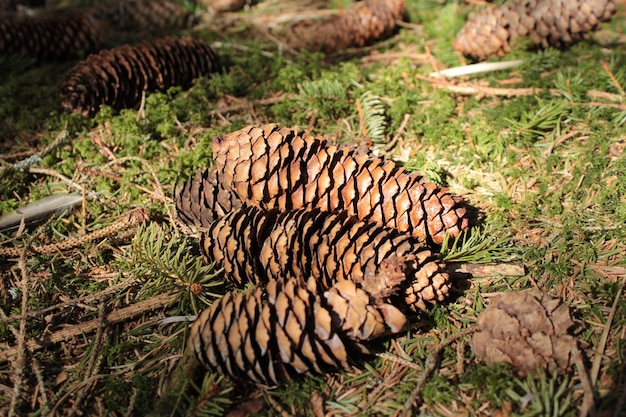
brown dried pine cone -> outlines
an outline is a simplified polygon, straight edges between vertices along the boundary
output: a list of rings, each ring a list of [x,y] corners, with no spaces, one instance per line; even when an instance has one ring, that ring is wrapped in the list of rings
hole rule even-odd
[[[88,53],[97,51],[101,45],[101,33],[99,23],[86,14],[71,13],[54,16],[14,19],[8,18],[0,19],[0,55],[26,54],[41,60],[55,60],[76,59]]]
[[[372,0],[365,0],[352,8],[341,10],[331,17],[315,21],[309,20],[296,22],[284,31],[283,36],[287,39],[287,43],[294,49],[306,49],[312,51],[321,51],[329,54],[339,52],[343,49],[353,47],[362,47],[391,35],[395,29],[397,20],[401,20],[405,10],[404,0],[388,0],[384,1]]]
[[[533,46],[544,48],[551,46],[562,47],[587,37],[588,32],[599,28],[600,22],[608,20],[615,11],[615,4],[613,0],[518,0],[509,2],[497,8],[490,7],[471,15],[454,42],[455,49],[465,55],[481,60],[493,55],[502,56],[511,51],[511,43],[520,37],[528,37]]]
[[[109,50],[102,50],[96,55],[91,55],[76,65],[66,74],[61,87],[62,105],[70,110],[87,115],[94,115],[103,104],[110,105],[116,110],[135,107],[140,103],[143,92],[163,91],[173,86],[180,86],[184,89],[189,89],[196,78],[209,75],[219,70],[219,59],[210,47],[200,40],[165,38],[151,43],[146,42],[136,45],[127,45]]]
[[[322,137],[303,136],[298,131],[272,124],[259,127],[248,127],[214,139],[213,152],[215,159],[215,183],[220,185],[218,191],[210,181],[204,181],[202,186],[187,184],[179,196],[177,206],[182,218],[190,219],[205,228],[216,216],[212,206],[205,205],[221,193],[225,205],[238,200],[266,209],[277,208],[284,211],[302,208],[319,208],[326,211],[344,211],[363,220],[375,222],[408,234],[427,244],[441,244],[446,234],[456,236],[463,230],[468,228],[472,219],[469,208],[463,200],[431,182],[427,182],[417,173],[407,174],[392,161],[373,156],[368,152],[351,147],[339,148],[332,146]],[[200,191],[205,194],[201,197],[188,195]],[[212,178],[210,174],[200,174],[204,178]],[[197,181],[198,175],[188,180]]]
[[[294,280],[271,280],[264,289],[259,286],[252,291],[241,293],[234,291],[227,294],[201,313],[192,326],[189,342],[199,361],[209,370],[238,379],[250,380],[258,383],[271,384],[309,372],[320,373],[340,369],[349,370],[365,354],[369,353],[368,342],[385,335],[402,331],[406,323],[406,316],[392,305],[375,303],[366,292],[350,281],[342,281],[325,291],[318,288],[315,280],[311,279],[305,283]]]
[[[304,280],[315,277],[320,287],[326,289],[341,281],[348,280],[355,282],[374,297],[416,311],[427,309],[429,305],[444,301],[448,296],[451,284],[449,275],[435,254],[412,237],[374,223],[361,221],[345,212],[334,213],[303,209],[282,213],[276,210],[264,211],[252,206],[245,206],[239,210],[233,211],[211,225],[201,238],[201,251],[209,262],[215,262],[235,284],[242,286],[249,282],[264,284],[273,279],[289,279]]]
[[[121,1],[107,2],[98,6],[91,8],[87,11],[93,18],[100,21],[107,26],[107,30],[138,31],[152,31],[164,29],[175,28],[183,29],[193,26],[197,20],[193,13],[180,2],[168,0],[132,0],[128,1]]]

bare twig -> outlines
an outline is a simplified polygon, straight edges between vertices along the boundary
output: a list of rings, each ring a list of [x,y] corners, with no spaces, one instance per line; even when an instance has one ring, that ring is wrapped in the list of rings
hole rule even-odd
[[[34,355],[29,355],[30,366],[35,376],[40,387],[40,390],[39,390],[42,400],[41,408],[46,408],[48,405],[48,396],[47,396],[45,384],[42,372],[42,368],[38,360]]]
[[[149,311],[165,307],[171,304],[177,298],[176,294],[165,293],[123,308],[113,311],[105,316],[106,323],[110,325],[124,321]],[[94,319],[89,321],[74,325],[55,332],[39,340],[31,339],[25,343],[25,347],[31,350],[38,350],[50,345],[74,338],[83,334],[97,330],[99,325],[100,319]],[[0,344],[0,363],[4,362],[18,354],[18,347],[5,348]]]
[[[29,167],[28,171],[29,173],[46,175],[54,177],[59,179],[67,184],[72,187],[76,188],[77,190],[82,191],[83,187],[75,182],[56,171],[52,169],[40,168]]]
[[[595,411],[595,402],[592,384],[590,380],[590,376],[586,368],[580,351],[577,346],[573,347],[572,354],[583,388],[584,396],[579,415],[581,417],[586,417],[590,413],[593,415]]]
[[[26,353],[26,317],[24,313],[20,321],[18,340],[17,338],[18,345],[16,349],[16,353],[17,357],[13,363],[14,373],[14,386],[8,416],[10,417],[14,416],[19,402],[21,388],[23,381]],[[29,290],[28,281],[28,274],[26,266],[26,255],[27,251],[25,247],[21,252],[18,264],[21,274],[21,279],[20,283],[22,295],[21,311],[25,313],[28,309],[28,294]]]
[[[523,60],[512,60],[514,61],[491,62],[473,64],[457,67],[445,69],[430,73],[429,76],[436,78],[444,77],[448,78],[459,77],[474,74],[508,69],[516,67],[522,64]]]
[[[503,276],[506,277],[514,277],[526,275],[526,273],[524,265],[513,263],[480,264],[459,263],[453,262],[449,262],[446,264],[446,268],[449,272],[456,273],[466,273],[470,274],[474,277],[482,277],[482,278]]]
[[[475,332],[478,328],[473,327],[453,335],[449,337],[438,345],[435,351],[431,353],[427,359],[423,373],[417,385],[405,403],[403,408],[399,413],[400,416],[411,416],[411,410],[418,399],[426,382],[436,369],[439,357],[444,348],[448,346],[455,341],[459,339]]]
[[[100,300],[113,294],[119,293],[126,288],[130,287],[138,281],[137,278],[127,279],[94,294],[84,296],[50,306],[42,309],[26,312],[26,318],[39,317],[43,317],[45,314],[55,310],[75,306],[81,304],[88,304],[92,302]],[[0,319],[0,324],[15,322],[21,319],[22,314],[13,314],[15,315],[7,316],[3,315]],[[4,312],[0,309],[0,314]],[[116,278],[119,274],[115,274]]]
[[[595,354],[590,375],[592,386],[596,384],[599,374],[601,364],[611,328],[615,314],[625,286],[626,284],[626,275],[622,280],[621,285],[615,297],[613,305],[607,318],[599,344],[595,350]]]
[[[602,60],[601,59],[600,63],[602,67],[609,77],[614,85],[620,92],[622,96],[626,96],[626,93],[615,76],[610,69],[609,66],[606,61]]]

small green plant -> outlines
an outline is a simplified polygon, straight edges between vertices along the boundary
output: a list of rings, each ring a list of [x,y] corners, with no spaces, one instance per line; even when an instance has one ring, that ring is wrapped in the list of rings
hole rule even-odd
[[[384,143],[386,136],[387,122],[385,106],[381,98],[373,94],[369,91],[367,91],[360,96],[359,100],[362,108],[363,120],[365,124],[365,130],[369,139],[376,144]]]
[[[447,235],[442,244],[441,251],[443,259],[449,262],[490,263],[497,262],[510,261],[516,252],[510,242],[510,236],[499,234],[493,227],[487,226],[482,228],[478,227],[471,228],[469,231],[462,233],[454,239],[450,239]]]
[[[341,82],[336,80],[321,79],[313,81],[305,81],[299,84],[299,96],[297,101],[303,104],[305,108],[304,114],[313,114],[322,119],[336,119],[347,112],[349,105],[347,88]]]
[[[559,417],[572,416],[577,415],[577,410],[573,403],[573,397],[574,393],[571,387],[571,380],[567,377],[563,377],[559,375],[549,375],[545,373],[541,373],[537,378],[529,375],[524,379],[515,380],[517,388],[510,388],[505,391],[514,402],[518,409],[515,415],[527,417],[542,416]]]
[[[152,223],[146,227],[140,227],[132,242],[131,249],[131,266],[134,274],[144,279],[146,284],[142,291],[152,293],[174,291],[177,295],[178,312],[196,312],[211,304],[212,300],[222,295],[214,291],[222,286],[223,282],[219,277],[220,270],[215,270],[213,265],[206,265],[200,255],[194,254],[190,241],[185,237],[174,234],[171,227]]]

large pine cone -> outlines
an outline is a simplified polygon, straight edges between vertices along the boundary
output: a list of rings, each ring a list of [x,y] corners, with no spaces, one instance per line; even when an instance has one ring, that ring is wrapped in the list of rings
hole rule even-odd
[[[101,21],[107,25],[109,30],[138,31],[152,31],[171,28],[187,28],[193,26],[197,20],[193,13],[186,7],[180,3],[168,0],[134,0],[130,1],[122,1],[108,2],[99,6],[89,9],[89,13],[96,19]]]
[[[109,105],[117,110],[138,106],[145,91],[163,91],[173,86],[180,86],[184,89],[189,89],[196,78],[208,75],[219,70],[219,60],[213,50],[202,41],[191,39],[182,39],[166,38],[150,43],[143,43],[136,45],[127,45],[109,50],[102,50],[96,55],[92,55],[75,66],[66,74],[61,87],[61,97],[63,106],[75,112],[90,115],[95,114],[103,104]]]
[[[511,43],[516,39],[529,36],[532,46],[545,48],[549,46],[562,47],[573,42],[584,39],[590,31],[598,29],[601,21],[607,21],[615,11],[615,4],[613,0],[519,0],[509,2],[498,8],[491,7],[471,15],[454,42],[455,49],[465,55],[478,59],[484,59],[492,55],[502,56],[511,51]]]
[[[40,60],[54,60],[75,59],[99,49],[101,45],[100,28],[99,23],[88,15],[74,13],[55,16],[17,19],[0,19],[0,55],[26,54],[35,57]]]
[[[350,370],[363,354],[369,353],[368,342],[384,335],[402,331],[406,323],[406,316],[392,305],[375,303],[367,293],[351,281],[341,281],[325,292],[317,288],[315,280],[311,279],[305,284],[295,280],[270,281],[265,289],[257,286],[252,292],[239,293],[235,291],[227,294],[201,313],[192,326],[189,342],[200,362],[209,370],[235,378],[249,380],[259,383],[272,384],[309,372],[321,373],[338,369]]]
[[[405,9],[404,0],[365,0],[353,8],[341,10],[329,18],[316,21],[309,20],[297,22],[289,27],[284,34],[288,44],[295,49],[305,49],[313,51],[321,51],[328,54],[339,52],[343,49],[353,47],[362,47],[389,36],[393,33],[397,21],[402,19]]]
[[[196,225],[206,227],[219,215],[209,203],[217,200],[224,206],[240,200],[264,209],[278,208],[283,211],[302,208],[319,208],[326,211],[344,210],[362,220],[372,221],[411,235],[420,241],[430,244],[441,244],[446,234],[456,236],[470,225],[470,211],[463,200],[433,183],[424,181],[423,177],[416,173],[408,174],[389,160],[376,157],[365,151],[352,147],[338,148],[319,137],[303,136],[295,130],[271,124],[260,127],[249,127],[214,139],[213,148],[216,174],[204,173],[192,177],[178,197],[177,207],[182,218],[193,221]]]
[[[240,286],[248,282],[264,284],[274,279],[294,279],[302,281],[314,276],[324,290],[341,281],[349,280],[358,284],[372,295],[400,306],[407,306],[414,311],[425,310],[428,305],[443,301],[447,298],[450,287],[450,279],[435,254],[412,237],[374,223],[361,221],[345,212],[335,213],[301,209],[296,211],[281,213],[276,210],[262,211],[255,207],[247,206],[242,209],[228,213],[225,217],[213,223],[201,239],[201,251],[209,262],[214,262],[224,269],[226,276]]]

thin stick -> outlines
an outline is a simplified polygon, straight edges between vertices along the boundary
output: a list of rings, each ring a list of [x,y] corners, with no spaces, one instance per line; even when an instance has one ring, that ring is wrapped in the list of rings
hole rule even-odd
[[[577,346],[573,347],[572,354],[583,388],[584,395],[579,416],[584,417],[591,413],[593,415],[595,412],[595,402],[593,388],[589,375],[583,361],[581,353]]]
[[[360,128],[361,132],[361,135],[364,139],[368,139],[366,124],[362,106],[361,101],[358,97],[356,100],[356,106],[359,119]]]
[[[600,63],[604,70],[607,74],[615,86],[620,92],[622,96],[626,96],[626,93],[620,84],[615,76],[610,69],[608,64],[603,60],[601,60]]]
[[[31,364],[30,366],[36,378],[38,383],[41,388],[40,390],[40,394],[42,398],[42,403],[40,408],[44,409],[48,407],[48,398],[46,392],[44,380],[40,363],[34,355],[29,355],[29,360]]]
[[[400,416],[410,416],[413,405],[418,399],[425,384],[430,375],[435,371],[439,360],[439,356],[443,349],[455,341],[461,338],[477,331],[477,328],[473,327],[449,337],[438,345],[435,351],[427,358],[424,371],[417,385],[409,397],[400,413]]]
[[[155,197],[165,204],[168,214],[170,222],[176,234],[178,234],[178,229],[176,229],[176,223],[175,219],[177,218],[173,210],[173,200],[166,196],[159,178],[151,164],[146,160],[142,158],[131,156],[127,157],[120,158],[105,165],[107,168],[115,164],[118,164],[127,161],[137,161],[147,168],[151,175],[155,183],[155,187],[157,192]]]
[[[473,64],[439,70],[435,72],[430,73],[428,77],[439,78],[443,77],[450,78],[464,76],[474,74],[502,70],[516,67],[522,64],[523,60],[512,60],[514,61],[493,62]]]
[[[16,350],[16,358],[14,364],[14,386],[8,416],[10,417],[14,416],[19,402],[21,388],[23,381],[26,352],[26,317],[24,313],[20,321],[18,343]],[[19,259],[18,264],[21,274],[21,279],[20,283],[22,294],[21,311],[25,313],[28,309],[28,275],[26,267],[26,255],[27,251],[24,247]]]
[[[624,276],[620,287],[616,295],[610,312],[606,322],[600,342],[596,350],[591,372],[591,383],[595,386],[598,377],[603,356],[613,320],[625,285],[626,285],[626,276]]]
[[[80,191],[83,191],[83,187],[75,182],[54,170],[50,169],[29,167],[28,171],[29,173],[45,175],[51,176],[59,179],[64,182],[70,186],[75,188]]]
[[[122,322],[149,311],[165,307],[169,305],[176,300],[177,294],[166,293],[111,312],[106,316],[105,321],[110,325]],[[32,351],[41,349],[56,343],[68,340],[86,333],[94,332],[99,326],[100,319],[94,319],[55,332],[39,340],[31,339],[25,343],[25,347]],[[18,354],[19,347],[5,348],[0,344],[0,363],[5,362],[14,356]]]

